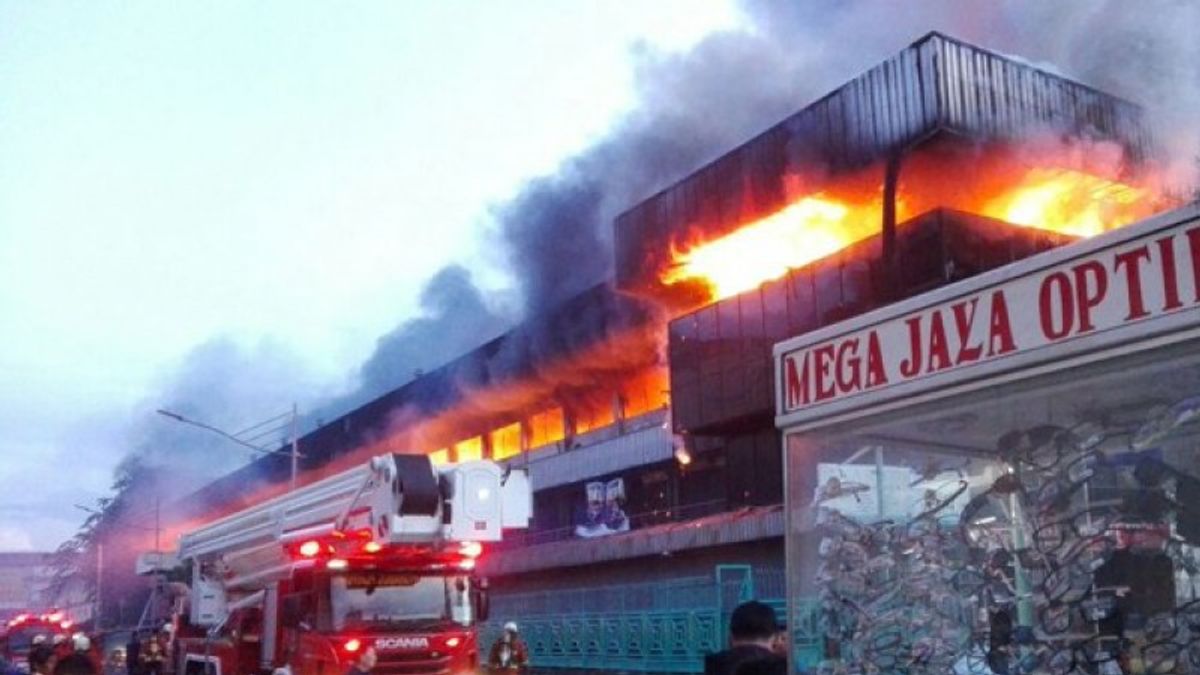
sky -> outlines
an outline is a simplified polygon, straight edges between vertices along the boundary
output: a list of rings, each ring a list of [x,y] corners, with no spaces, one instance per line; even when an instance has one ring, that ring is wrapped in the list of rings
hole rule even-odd
[[[247,423],[351,389],[356,369],[387,330],[418,313],[421,284],[445,264],[459,261],[500,298],[511,283],[490,244],[494,206],[602,135],[634,101],[634,54],[641,50],[684,53],[702,37],[745,21],[734,3],[720,0],[448,2],[30,2],[0,0],[0,487],[0,550],[52,548],[75,531],[84,514],[74,508],[106,495],[115,465],[129,450],[129,429],[154,423],[155,398],[199,350],[237,352],[227,367],[262,368],[280,382],[259,407],[226,424]],[[200,470],[216,476],[248,458],[234,450]]]

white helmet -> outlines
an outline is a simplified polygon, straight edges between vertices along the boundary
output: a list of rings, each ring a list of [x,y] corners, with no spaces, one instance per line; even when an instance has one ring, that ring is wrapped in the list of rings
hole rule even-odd
[[[59,633],[54,635],[51,640],[52,645],[58,645],[63,643],[67,641],[67,636],[63,634]]]
[[[73,648],[76,651],[82,652],[90,650],[91,646],[91,641],[84,633],[76,633],[71,637]]]
[[[48,640],[47,635],[43,634],[36,634],[32,639],[31,645],[41,645],[45,644]]]
[[[511,621],[504,624],[503,629],[505,632],[518,633],[518,625],[514,622]]]

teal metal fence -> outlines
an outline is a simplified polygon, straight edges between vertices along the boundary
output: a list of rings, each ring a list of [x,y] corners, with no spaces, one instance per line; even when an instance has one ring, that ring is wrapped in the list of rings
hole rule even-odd
[[[746,565],[719,565],[712,575],[679,578],[663,581],[511,594],[494,593],[491,620],[482,630],[483,645],[490,645],[498,636],[504,621],[518,621],[523,637],[529,645],[533,667],[675,673],[702,673],[704,655],[724,648],[729,614],[738,603],[755,598],[773,606],[782,620],[786,615],[784,570],[756,568]],[[815,603],[803,603],[789,624],[797,663],[806,668],[816,662],[819,646]]]

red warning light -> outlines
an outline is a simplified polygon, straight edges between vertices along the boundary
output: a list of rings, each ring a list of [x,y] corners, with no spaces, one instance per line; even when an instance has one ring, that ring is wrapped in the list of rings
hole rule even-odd
[[[320,543],[314,540],[310,540],[305,542],[300,546],[299,551],[303,556],[311,558],[316,556],[320,553],[321,547]]]
[[[482,553],[483,548],[481,543],[472,541],[461,543],[460,551],[463,555],[470,558],[478,558]]]
[[[361,647],[361,641],[356,638],[352,638],[344,643],[343,648],[346,651],[352,653],[357,652]]]
[[[461,643],[461,639],[458,637],[451,637],[446,640],[446,646],[449,648],[455,648]]]
[[[383,549],[380,543],[373,541],[369,541],[363,545],[363,551],[367,553],[376,553]]]

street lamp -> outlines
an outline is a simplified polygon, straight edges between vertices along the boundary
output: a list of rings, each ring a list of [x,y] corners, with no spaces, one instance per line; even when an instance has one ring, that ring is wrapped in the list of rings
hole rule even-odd
[[[212,425],[194,420],[177,413],[163,409],[156,409],[157,413],[174,421],[203,429],[216,434],[228,440],[260,454],[267,455],[279,454],[282,450],[273,450],[253,444],[239,436],[251,431],[257,430],[266,425],[290,416],[289,429],[290,440],[289,451],[291,462],[291,470],[290,489],[294,490],[296,486],[298,467],[298,459],[302,456],[298,448],[298,412],[297,405],[293,404],[291,411],[268,419],[235,434],[230,433]],[[260,432],[250,440],[254,440],[270,432],[281,430],[284,426],[280,426]]]

